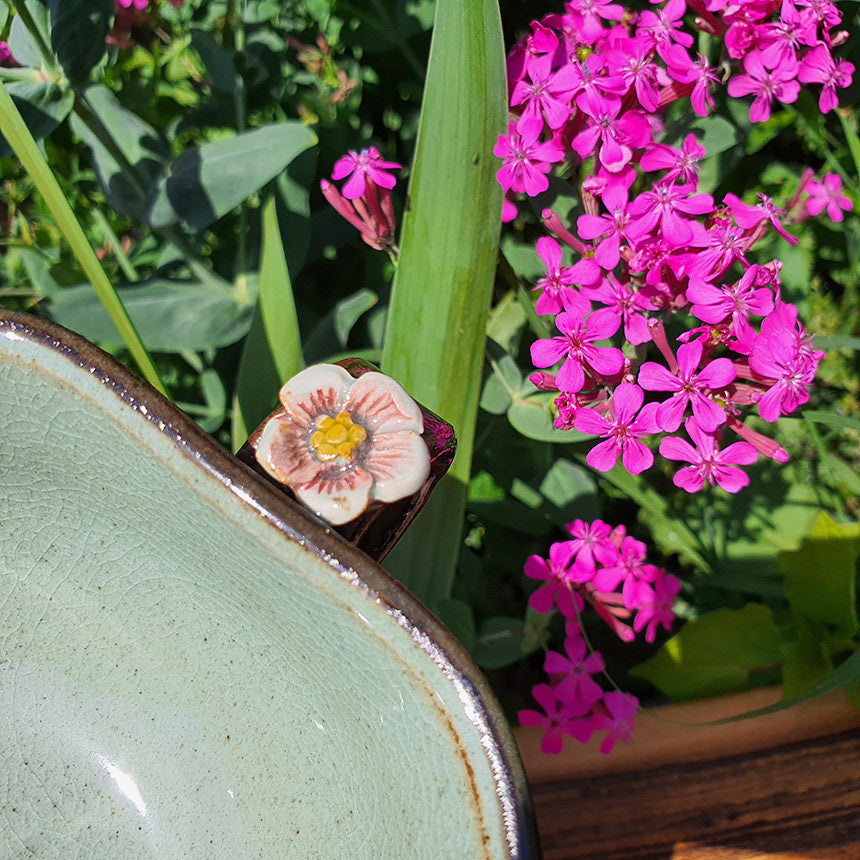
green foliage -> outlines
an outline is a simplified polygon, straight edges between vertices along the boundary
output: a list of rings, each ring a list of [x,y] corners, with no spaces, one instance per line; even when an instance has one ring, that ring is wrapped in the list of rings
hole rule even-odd
[[[86,80],[95,66],[102,60],[106,52],[106,39],[112,25],[114,13],[114,0],[49,0],[51,46],[63,71],[72,85],[76,85]]]
[[[647,680],[665,694],[676,699],[688,699],[712,696],[741,690],[747,687],[751,670],[779,662],[782,658],[778,631],[769,608],[761,604],[749,603],[741,610],[721,609],[687,623],[680,632],[667,641],[656,655],[633,671],[636,676]]]

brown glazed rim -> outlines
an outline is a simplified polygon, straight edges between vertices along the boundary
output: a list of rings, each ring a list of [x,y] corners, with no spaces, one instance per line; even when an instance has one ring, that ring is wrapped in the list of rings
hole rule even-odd
[[[346,542],[328,526],[296,502],[282,494],[216,442],[166,398],[108,354],[79,335],[51,322],[21,313],[0,309],[0,336],[12,334],[48,348],[90,374],[123,403],[155,425],[181,453],[218,480],[245,505],[290,540],[299,543],[328,564],[336,574],[378,602],[389,616],[409,633],[414,643],[448,676],[479,735],[492,770],[503,821],[509,856],[520,858],[540,856],[535,821],[521,762],[510,729],[487,683],[460,642],[444,626],[411,592],[362,552]]]

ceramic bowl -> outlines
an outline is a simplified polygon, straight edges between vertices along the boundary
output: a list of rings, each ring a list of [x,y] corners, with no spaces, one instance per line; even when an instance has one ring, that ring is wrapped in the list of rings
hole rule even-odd
[[[456,641],[413,597],[374,563],[231,456],[151,388],[83,339],[46,322],[0,312],[0,826],[0,858],[23,857],[519,857],[537,852],[522,773],[509,733],[484,682]]]

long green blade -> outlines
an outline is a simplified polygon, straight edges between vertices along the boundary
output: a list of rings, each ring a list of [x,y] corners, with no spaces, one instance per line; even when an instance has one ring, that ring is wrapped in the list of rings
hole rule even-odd
[[[57,222],[85,274],[123,339],[143,375],[150,384],[162,393],[167,394],[150,356],[142,342],[122,303],[105,273],[55,178],[4,85],[0,84],[0,127],[4,136],[28,173]]]
[[[275,199],[272,195],[262,209],[262,247],[259,280],[259,300],[251,330],[246,341],[240,365],[233,410],[233,445],[236,450],[244,443],[250,433],[266,416],[277,402],[277,393],[281,385],[304,367],[298,321],[287,261],[278,223]]]
[[[439,502],[431,502],[389,558],[390,570],[432,607],[448,594],[458,553],[480,387],[483,350],[497,254],[502,198],[491,151],[498,135],[506,128],[506,90],[501,22],[496,0],[438,0],[420,123],[409,193],[410,206],[403,218],[400,257],[389,310],[382,362],[383,370],[397,379],[414,397],[455,426],[459,448],[447,482],[457,484],[436,491]]]

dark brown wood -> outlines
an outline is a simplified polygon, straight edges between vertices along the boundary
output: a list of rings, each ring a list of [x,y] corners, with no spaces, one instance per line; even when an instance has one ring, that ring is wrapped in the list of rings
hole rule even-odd
[[[516,737],[525,763],[545,858],[653,858],[657,860],[799,860],[805,858],[860,860],[860,714],[840,691],[776,714],[726,725],[704,727],[703,722],[762,707],[778,700],[778,691],[766,690],[710,701],[656,708],[641,715],[634,739],[604,758],[593,745],[583,747],[571,741],[561,756],[551,757],[539,753],[540,731],[519,729]]]

